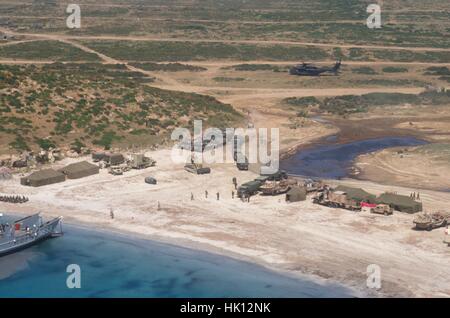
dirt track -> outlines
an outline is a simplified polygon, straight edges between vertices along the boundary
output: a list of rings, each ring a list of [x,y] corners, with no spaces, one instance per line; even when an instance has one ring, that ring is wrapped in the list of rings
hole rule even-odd
[[[208,43],[230,43],[253,44],[275,44],[290,45],[311,46],[335,48],[335,47],[344,48],[384,49],[389,50],[425,51],[450,52],[450,48],[418,47],[387,46],[373,45],[359,45],[336,43],[303,42],[299,41],[287,41],[265,40],[245,40],[203,39],[181,38],[172,38],[148,36],[90,36],[86,35],[82,36],[78,36],[62,34],[43,34],[20,32],[13,32],[4,28],[0,28],[0,31],[15,35],[25,36],[35,38],[42,38],[56,40],[112,40],[135,41],[156,41],[179,42],[190,42],[199,43],[203,42]]]

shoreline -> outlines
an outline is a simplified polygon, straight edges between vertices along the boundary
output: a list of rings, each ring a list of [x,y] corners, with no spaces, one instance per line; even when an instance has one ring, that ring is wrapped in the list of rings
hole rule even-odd
[[[246,263],[253,266],[257,266],[271,272],[275,273],[284,277],[301,281],[308,281],[319,285],[322,287],[332,287],[337,286],[347,289],[350,294],[349,297],[354,297],[358,298],[365,297],[375,297],[370,292],[359,290],[351,286],[337,280],[330,278],[326,278],[319,275],[284,269],[276,267],[269,263],[250,257],[211,245],[189,240],[178,239],[156,235],[145,234],[128,230],[118,228],[111,226],[105,226],[99,223],[90,223],[70,218],[68,222],[64,221],[68,218],[63,218],[63,233],[64,231],[64,224],[74,228],[79,229],[93,233],[98,233],[102,235],[111,235],[119,239],[126,239],[131,240],[136,239],[189,250],[195,252],[207,253],[214,257],[225,257],[237,261]],[[16,215],[20,217],[26,216],[28,214],[16,211],[14,212],[8,212],[8,215]]]
[[[156,241],[226,256],[256,264],[280,273],[291,273],[297,277],[313,277],[323,282],[336,283],[367,297],[395,296],[400,297],[426,297],[449,294],[440,283],[427,281],[422,274],[432,268],[438,272],[448,272],[445,255],[449,252],[439,242],[439,231],[426,234],[410,231],[412,216],[398,213],[389,218],[353,213],[315,205],[309,200],[293,204],[282,202],[280,196],[270,197],[255,196],[249,204],[228,197],[232,189],[231,178],[237,175],[240,183],[246,180],[255,178],[256,174],[250,171],[237,171],[234,165],[213,165],[211,175],[207,176],[192,175],[183,170],[183,165],[174,165],[165,160],[170,151],[161,149],[146,153],[158,161],[156,168],[131,171],[122,176],[111,176],[104,169],[98,175],[39,188],[22,187],[16,178],[1,185],[2,193],[21,193],[31,198],[24,205],[1,204],[6,210],[28,214],[32,211],[45,211],[44,217],[63,215],[67,222],[123,233]],[[366,286],[366,266],[375,263],[388,269],[382,290],[378,291],[368,290]],[[390,190],[404,193],[411,190],[398,187],[388,187],[377,184],[355,180],[334,180],[329,183],[352,183],[371,192]],[[445,194],[425,190],[420,196],[425,200],[434,204],[437,196],[443,202],[450,198],[450,193]],[[404,250],[428,262],[416,264],[417,269],[412,272],[408,270],[412,259],[403,256]],[[150,174],[159,180],[155,187],[143,184],[143,177]],[[202,199],[204,189],[209,189],[212,198]],[[109,219],[109,207],[114,207],[115,220]],[[221,192],[221,201],[212,197],[216,190]],[[162,200],[162,210],[156,210],[156,200]],[[399,266],[388,270],[393,261]],[[412,280],[412,284],[404,285],[404,280]],[[195,196],[195,200],[189,200],[191,191]]]

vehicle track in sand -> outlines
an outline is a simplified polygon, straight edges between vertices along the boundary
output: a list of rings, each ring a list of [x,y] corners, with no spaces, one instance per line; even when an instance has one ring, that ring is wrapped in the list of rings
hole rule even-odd
[[[79,36],[75,35],[42,33],[40,34],[36,33],[16,32],[4,28],[0,28],[0,31],[3,32],[19,36],[24,36],[57,40],[103,40],[126,41],[142,41],[165,42],[181,42],[204,43],[222,43],[253,44],[262,44],[269,45],[274,44],[321,47],[336,48],[351,48],[374,49],[397,50],[439,52],[450,52],[450,48],[422,47],[392,46],[369,45],[334,43],[307,42],[297,41],[273,40],[247,40],[211,39],[174,38],[163,37],[145,36],[90,35]]]
[[[256,100],[266,99],[268,100],[281,99],[289,97],[318,96],[359,95],[374,92],[419,93],[424,89],[421,87],[399,87],[393,88],[389,87],[379,88],[346,88],[316,89],[308,89],[300,88],[296,89],[252,88],[240,88],[224,86],[215,86],[209,87],[192,85],[187,83],[182,83],[169,75],[161,74],[163,72],[153,72],[131,65],[129,61],[125,61],[114,58],[90,48],[76,40],[85,39],[104,39],[105,37],[98,37],[70,36],[59,34],[35,34],[12,32],[0,27],[0,31],[7,32],[14,35],[29,36],[43,40],[53,40],[62,42],[71,45],[89,53],[95,54],[101,59],[101,63],[106,64],[125,64],[130,71],[139,72],[155,79],[157,81],[147,84],[153,87],[170,90],[210,95],[225,103],[229,103],[239,109],[247,109],[247,105],[254,105]],[[212,62],[204,61],[205,65],[208,63],[215,67],[208,72],[214,73],[222,65],[224,66],[233,63],[243,63],[243,61],[234,61]],[[107,38],[116,40],[127,37],[112,36]],[[255,41],[255,43],[271,43],[271,41]],[[197,65],[201,65],[202,61],[189,64]],[[274,62],[277,64],[286,64],[289,62]],[[379,62],[367,62],[366,65],[374,64]],[[216,42],[223,42],[219,40],[210,40]],[[392,49],[392,47],[382,47],[386,49]],[[422,50],[425,48],[414,48],[413,49]],[[331,43],[326,45],[335,47]],[[49,63],[47,60],[40,63]],[[137,38],[142,40],[147,38]],[[164,39],[170,41],[174,39]],[[19,60],[19,64],[24,62]],[[224,41],[227,42],[236,42],[234,41]]]

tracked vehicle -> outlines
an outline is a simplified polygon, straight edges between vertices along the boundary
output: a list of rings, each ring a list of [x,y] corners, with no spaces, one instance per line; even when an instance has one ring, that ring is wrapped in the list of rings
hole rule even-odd
[[[433,213],[420,213],[416,215],[413,221],[414,224],[416,229],[425,230],[431,231],[431,230],[436,228],[443,227],[450,223],[450,213],[448,212],[437,212]]]

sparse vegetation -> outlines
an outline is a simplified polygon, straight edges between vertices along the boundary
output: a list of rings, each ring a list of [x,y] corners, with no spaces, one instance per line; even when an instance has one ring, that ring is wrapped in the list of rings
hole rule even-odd
[[[450,69],[444,66],[440,67],[436,66],[432,66],[432,67],[427,68],[424,74],[424,75],[441,76],[450,76]]]
[[[244,61],[249,60],[261,59],[270,60],[287,60],[296,61],[300,55],[305,59],[316,60],[330,58],[329,53],[325,50],[320,48],[307,46],[264,45],[248,44],[237,44],[213,42],[184,42],[152,41],[148,42],[142,41],[83,41],[84,44],[95,50],[118,59],[128,60],[161,62],[164,61],[180,61],[218,59],[235,59]]]
[[[117,142],[126,140],[130,135],[146,137],[151,135],[165,136],[173,127],[190,125],[193,118],[205,120],[205,125],[213,124],[228,127],[230,123],[240,120],[240,115],[229,105],[224,104],[209,96],[162,90],[145,85],[148,80],[142,73],[128,71],[124,65],[91,64],[67,64],[56,63],[43,65],[0,66],[0,85],[2,92],[0,99],[0,126],[2,145],[8,144],[13,148],[18,150],[42,148],[46,149],[66,144],[76,149],[94,144],[109,148]],[[21,89],[17,90],[19,83]]]
[[[217,82],[226,82],[241,81],[245,81],[245,78],[239,77],[216,77],[212,79]]]
[[[342,115],[355,113],[366,112],[372,107],[399,106],[406,104],[419,105],[445,105],[450,104],[450,91],[443,91],[441,92],[424,92],[419,94],[387,93],[372,93],[361,95],[347,95],[323,98],[319,99],[315,97],[289,98],[282,100],[288,105],[302,108],[303,110],[313,106],[318,108],[318,110],[333,114]]]
[[[0,57],[7,58],[39,60],[64,61],[84,61],[91,62],[100,61],[97,55],[93,53],[88,53],[71,45],[57,41],[49,41],[34,41],[18,43],[13,45],[0,46]]]
[[[382,70],[383,72],[388,73],[403,73],[408,72],[408,69],[403,67],[396,67],[391,66],[387,67],[384,67]]]
[[[377,72],[371,68],[369,67],[361,67],[357,68],[354,68],[353,67],[352,72],[358,74],[373,75],[377,74]]]

